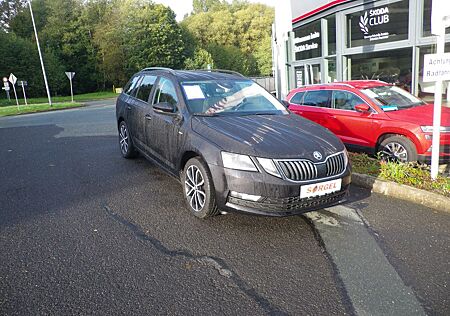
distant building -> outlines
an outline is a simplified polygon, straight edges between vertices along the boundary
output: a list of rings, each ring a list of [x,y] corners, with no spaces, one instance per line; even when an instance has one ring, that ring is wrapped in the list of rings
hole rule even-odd
[[[432,0],[336,0],[332,1],[322,0],[306,1],[286,0],[277,5],[273,36],[274,72],[278,96],[284,97],[290,89],[307,84],[359,79],[377,79],[398,85],[424,98],[433,98],[434,84],[422,82],[422,74],[424,54],[436,53],[435,37],[431,35],[431,12]],[[445,52],[450,52],[450,28],[447,28]],[[447,91],[447,99],[450,100],[450,91],[446,82],[443,91]]]

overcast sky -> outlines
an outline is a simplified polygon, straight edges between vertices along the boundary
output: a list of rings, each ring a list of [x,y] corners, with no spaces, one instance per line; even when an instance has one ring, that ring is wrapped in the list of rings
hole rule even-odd
[[[190,13],[192,10],[192,0],[154,0],[154,2],[164,4],[170,7],[176,13],[178,22],[179,21],[181,21],[186,13]],[[249,0],[249,2],[258,3],[263,3],[272,6],[276,5],[275,4],[275,0]],[[231,0],[227,1],[231,2]],[[280,1],[284,1],[286,0],[282,0]]]

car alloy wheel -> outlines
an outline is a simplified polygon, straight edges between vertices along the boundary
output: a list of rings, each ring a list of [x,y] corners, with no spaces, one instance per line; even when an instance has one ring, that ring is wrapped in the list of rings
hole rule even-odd
[[[119,138],[121,151],[124,156],[127,155],[129,146],[129,138],[127,128],[125,124],[121,124],[119,132]]]
[[[414,144],[407,137],[400,135],[394,135],[396,136],[391,136],[382,141],[379,148],[379,152],[381,160],[407,163],[405,162],[417,161],[417,152]]]
[[[391,143],[386,144],[382,151],[382,153],[383,157],[387,160],[393,161],[408,162],[408,153],[405,147],[398,143],[393,142]]]
[[[137,152],[134,146],[126,124],[125,121],[121,121],[119,125],[119,142],[121,153],[124,158],[133,158],[137,156]]]
[[[205,184],[204,178],[201,172],[197,166],[193,165],[188,167],[186,172],[185,187],[186,196],[189,202],[190,207],[196,212],[198,212],[202,210],[205,204],[206,197],[206,193],[204,187],[204,182]]]
[[[216,203],[214,185],[208,166],[200,157],[194,157],[187,162],[183,170],[181,177],[186,204],[189,210],[197,217],[203,219],[214,216],[219,214],[219,210]]]

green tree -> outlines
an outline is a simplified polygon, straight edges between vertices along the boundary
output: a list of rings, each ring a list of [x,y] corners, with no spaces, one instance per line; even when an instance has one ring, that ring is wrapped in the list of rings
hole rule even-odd
[[[233,3],[212,9],[196,10],[200,12],[187,17],[182,23],[183,28],[189,31],[199,47],[205,48],[211,54],[217,68],[218,67],[240,71],[247,75],[269,75],[271,72],[272,58],[271,49],[271,28],[274,18],[274,9],[261,4],[250,4],[245,1],[233,1]],[[202,5],[208,1],[200,1]],[[193,55],[189,55],[191,59]]]
[[[201,48],[197,48],[194,53],[192,57],[186,58],[184,68],[189,69],[207,69],[209,65],[212,68],[216,67],[215,66],[214,61],[210,53],[206,50]]]
[[[10,24],[12,20],[23,8],[26,4],[26,0],[0,0],[0,30],[7,31],[10,29]]]
[[[20,80],[24,80],[28,82],[27,93],[28,96],[40,96],[45,95],[45,88],[40,63],[36,46],[30,39],[21,38],[13,33],[0,32],[0,56],[2,56],[2,61],[0,64],[0,73],[6,75],[13,73]],[[60,84],[64,81],[64,71],[56,58],[51,52],[45,51],[43,56],[45,63],[46,71],[52,93],[61,88]]]
[[[99,50],[100,66],[109,82],[116,85],[123,85],[128,78],[134,73],[145,67],[158,66],[176,68],[181,68],[184,64],[186,49],[183,39],[183,31],[176,21],[174,11],[160,4],[155,4],[151,1],[145,0],[118,0],[105,18],[97,27],[94,34],[94,41]],[[194,48],[190,48],[193,55]]]
[[[225,0],[193,0],[193,14],[196,14],[202,12],[206,12],[218,10],[226,8],[228,4]]]

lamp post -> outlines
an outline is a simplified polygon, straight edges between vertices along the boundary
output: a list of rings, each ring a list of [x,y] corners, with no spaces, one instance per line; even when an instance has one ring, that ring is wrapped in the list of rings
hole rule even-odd
[[[47,94],[48,98],[49,105],[52,106],[51,98],[46,74],[44,65],[41,51],[36,27],[33,13],[32,9],[31,0],[28,0],[31,16],[33,26],[36,40],[39,56],[43,74]]]

